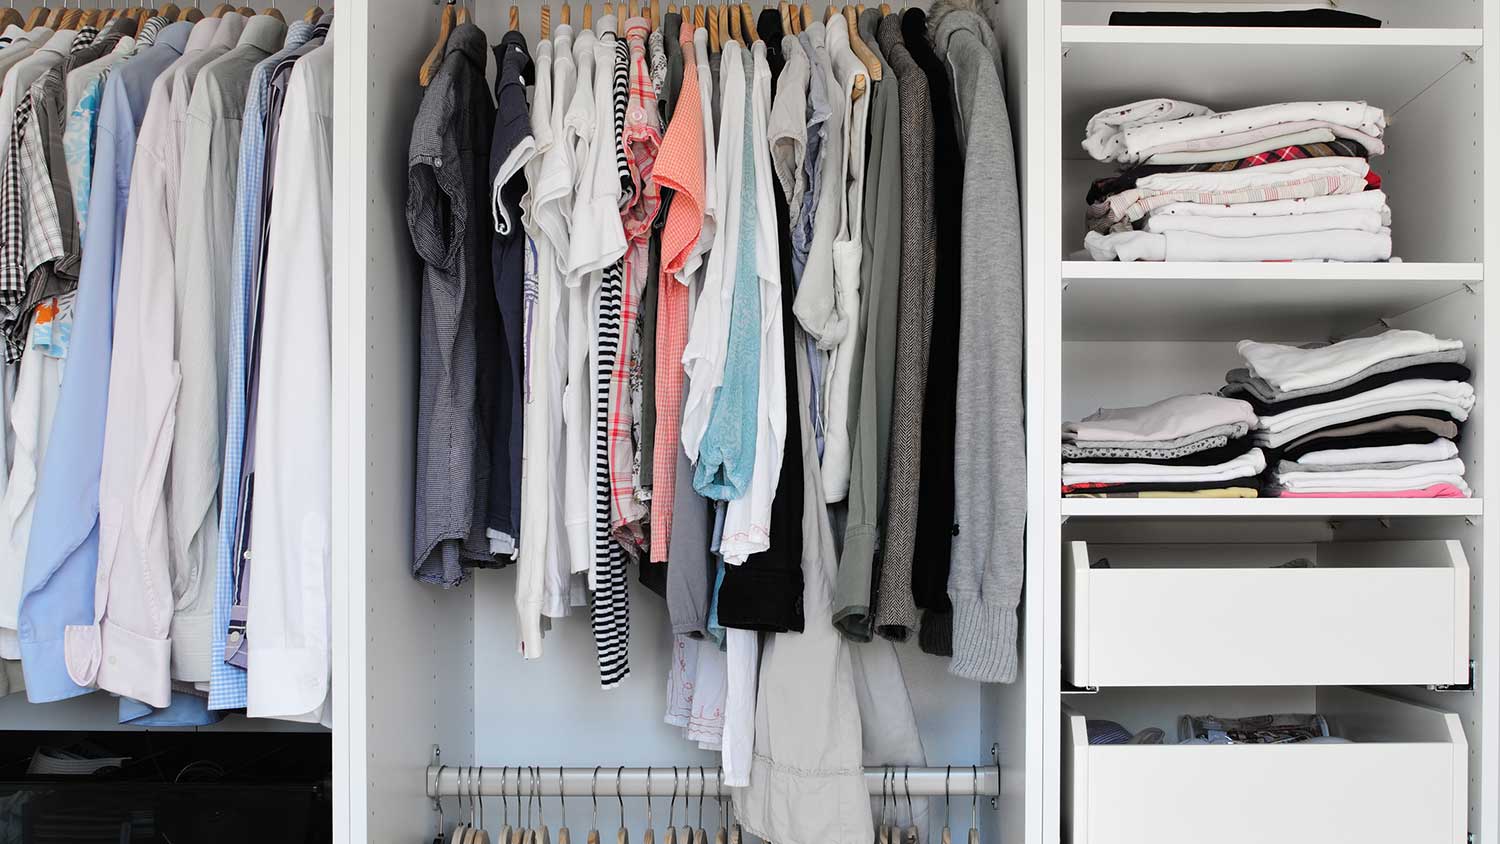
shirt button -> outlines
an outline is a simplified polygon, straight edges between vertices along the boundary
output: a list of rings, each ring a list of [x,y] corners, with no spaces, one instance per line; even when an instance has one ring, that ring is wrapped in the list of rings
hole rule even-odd
[[[232,646],[237,646],[241,639],[241,633],[236,631],[230,633],[227,638],[227,642]]]

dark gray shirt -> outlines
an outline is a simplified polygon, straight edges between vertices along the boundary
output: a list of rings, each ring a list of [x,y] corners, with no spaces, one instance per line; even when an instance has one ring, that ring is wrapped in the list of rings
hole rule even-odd
[[[490,281],[490,231],[486,177],[495,109],[486,85],[487,44],[483,31],[466,23],[452,31],[440,69],[426,91],[414,123],[410,147],[407,218],[413,245],[423,263],[420,297],[420,360],[413,572],[419,580],[453,586],[465,578],[464,563],[491,560],[485,531],[490,464],[490,435],[496,400],[494,385],[482,378],[478,363],[482,352],[493,352],[498,338],[498,314]]]

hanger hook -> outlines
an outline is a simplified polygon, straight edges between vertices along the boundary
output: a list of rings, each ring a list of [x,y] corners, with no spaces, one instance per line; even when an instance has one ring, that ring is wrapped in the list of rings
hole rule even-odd
[[[482,791],[483,781],[485,770],[485,766],[480,766],[479,771],[479,782],[477,790],[479,806],[479,826],[481,829],[485,828],[484,815],[484,808]]]
[[[625,825],[623,799],[623,793],[621,783],[624,766],[620,766],[617,770],[617,779],[616,786],[617,800],[619,804],[621,817],[620,824],[622,829]]]
[[[592,829],[597,830],[597,779],[601,766],[596,766],[594,770],[591,785],[591,798],[593,805],[593,818]]]
[[[951,802],[950,785],[952,766],[948,764],[945,774],[944,786],[945,808],[945,818],[944,829],[948,828],[951,810]]]
[[[652,775],[652,767],[648,765],[646,769],[646,823],[647,829],[653,828],[652,801],[651,797],[652,793],[651,785]]]
[[[971,766],[972,772],[973,785],[971,799],[971,829],[977,829],[977,815],[978,777],[977,766]]]
[[[446,833],[446,826],[441,799],[441,791],[440,787],[442,776],[446,769],[446,765],[440,765],[437,777],[438,786],[434,789],[435,793],[432,799],[439,823],[438,836],[441,837]]]
[[[910,765],[906,765],[904,770],[903,777],[903,783],[908,810],[909,817],[912,825],[915,825],[915,816],[912,807],[912,802],[910,788],[909,769]]]
[[[672,827],[675,816],[675,804],[677,797],[679,788],[678,771],[677,766],[673,766],[673,789],[670,803],[669,804],[669,815],[668,828]]]
[[[722,765],[716,771],[716,798],[718,802],[719,814],[719,829],[725,829],[725,800],[722,777],[723,777]]]
[[[543,829],[546,827],[545,818],[545,802],[541,790],[540,780],[541,774],[541,768],[538,766],[534,768],[534,791],[536,795],[536,799],[538,811],[538,826]]]
[[[703,815],[703,800],[706,789],[706,774],[703,766],[699,766],[700,774],[700,789],[698,805],[698,828],[702,829],[703,825],[702,817]]]
[[[560,765],[558,771],[559,798],[562,818],[561,825],[564,830],[567,826],[566,815],[566,805],[564,783],[564,768]]]

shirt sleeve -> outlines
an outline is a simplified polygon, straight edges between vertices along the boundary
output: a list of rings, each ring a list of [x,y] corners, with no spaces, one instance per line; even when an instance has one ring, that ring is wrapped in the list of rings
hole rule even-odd
[[[280,127],[266,260],[256,440],[255,515],[251,527],[251,548],[256,574],[250,579],[247,626],[252,631],[247,713],[252,717],[296,717],[316,720],[327,696],[331,664],[329,590],[331,550],[331,204],[331,126],[326,105],[331,95],[315,54],[302,59],[293,70]]]

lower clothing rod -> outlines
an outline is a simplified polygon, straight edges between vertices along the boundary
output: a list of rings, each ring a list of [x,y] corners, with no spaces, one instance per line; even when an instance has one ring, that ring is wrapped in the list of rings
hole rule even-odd
[[[730,789],[722,787],[718,767],[677,766],[675,776],[672,766],[632,767],[546,767],[430,765],[426,770],[426,792],[429,797],[469,796],[494,797],[524,795],[583,797],[591,796],[661,797],[729,794]],[[866,767],[864,775],[869,792],[874,796],[884,792],[903,799],[908,793],[913,797],[998,796],[1001,778],[997,766],[964,766],[944,767]]]

